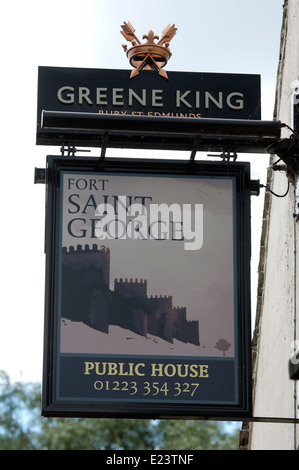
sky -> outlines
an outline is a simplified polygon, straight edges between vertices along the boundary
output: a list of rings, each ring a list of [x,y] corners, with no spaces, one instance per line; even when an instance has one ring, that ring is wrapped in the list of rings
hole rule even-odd
[[[37,94],[37,66],[121,69],[131,69],[122,46],[126,42],[120,32],[120,25],[129,20],[136,29],[137,36],[141,37],[151,29],[159,36],[168,24],[175,24],[178,30],[170,45],[172,56],[166,67],[168,71],[237,73],[260,74],[262,86],[262,119],[272,120],[279,51],[283,0],[172,0],[144,2],[129,0],[3,0],[0,4],[1,71],[0,75],[1,163],[1,247],[0,344],[0,368],[6,371],[13,380],[42,381],[45,265],[44,245],[45,185],[34,185],[34,167],[45,168],[47,155],[60,153],[59,147],[36,146],[35,141]],[[264,189],[259,197],[252,198],[252,291],[256,291],[256,279]],[[265,183],[269,159],[267,155],[243,156],[238,158],[251,161],[251,177]],[[107,156],[125,155],[125,151],[112,149],[107,151]],[[100,156],[100,149],[93,149],[91,155]],[[197,154],[197,159],[207,159],[206,155]],[[144,151],[141,156],[149,156]],[[253,299],[253,318],[255,308]]]

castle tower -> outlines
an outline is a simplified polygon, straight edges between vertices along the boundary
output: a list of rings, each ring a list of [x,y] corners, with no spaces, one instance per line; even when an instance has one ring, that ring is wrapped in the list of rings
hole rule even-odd
[[[180,341],[193,344],[198,346],[200,345],[199,338],[199,328],[198,321],[187,321],[187,316],[186,307],[173,307],[173,314],[174,334],[173,332],[174,337]]]
[[[99,249],[97,245],[93,245],[91,249],[87,244],[84,248],[79,244],[77,247],[63,248],[62,253],[62,276],[61,311],[61,317],[67,318],[73,321],[81,321],[98,330],[108,333],[110,296],[109,287],[110,263],[110,250],[103,246]]]
[[[137,279],[121,279],[115,279],[114,284],[114,293],[110,318],[111,324],[115,324],[143,336],[147,336],[147,316],[146,311],[147,289],[147,281],[142,279],[140,281]]]
[[[158,297],[157,295],[149,297],[147,302],[148,306],[148,332],[165,340],[172,343],[173,341],[173,324],[171,316],[172,312],[172,296]]]
[[[68,247],[70,248],[63,247],[62,252],[62,262],[64,267],[70,267],[75,270],[87,269],[92,270],[94,269],[100,273],[102,279],[109,287],[110,277],[110,250],[104,246],[99,247],[95,244],[90,248],[88,244],[83,247],[79,244],[76,248],[72,246]]]

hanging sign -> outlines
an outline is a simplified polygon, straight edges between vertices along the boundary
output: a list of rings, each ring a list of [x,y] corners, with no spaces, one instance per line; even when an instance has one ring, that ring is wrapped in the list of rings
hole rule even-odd
[[[251,412],[250,381],[250,258],[249,163],[231,164],[175,162],[145,160],[107,159],[102,167],[97,158],[71,159],[48,157],[48,202],[46,236],[46,254],[47,268],[43,416],[189,417],[212,416],[248,416]]]
[[[43,128],[42,121],[42,111],[52,111],[93,113],[103,115],[111,114],[121,116],[131,115],[136,116],[147,116],[191,118],[197,119],[205,118],[261,120],[260,75],[209,73],[168,72],[167,80],[150,70],[141,70],[135,78],[130,80],[131,70],[92,69],[46,67],[39,67],[38,80],[37,139],[37,144],[59,145],[64,142],[73,142],[83,145],[91,146],[101,141],[102,134],[94,131],[84,131],[61,128],[53,130]]]

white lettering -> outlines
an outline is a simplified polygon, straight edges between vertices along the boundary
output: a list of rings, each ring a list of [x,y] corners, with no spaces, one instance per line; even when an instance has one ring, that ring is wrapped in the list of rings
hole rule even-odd
[[[79,104],[83,104],[83,99],[90,105],[92,105],[93,104],[89,97],[90,91],[88,88],[84,87],[79,87]]]
[[[186,91],[182,96],[180,90],[177,90],[176,95],[176,107],[179,108],[181,104],[181,101],[186,107],[191,108],[192,108],[192,104],[191,106],[190,103],[185,100],[185,96],[186,97],[192,92],[190,91]]]
[[[96,104],[99,105],[106,105],[108,104],[107,99],[107,88],[97,88],[96,91]]]
[[[137,102],[138,101],[140,105],[145,107],[146,105],[146,89],[143,89],[142,92],[142,98],[139,97],[134,91],[135,90],[129,89],[129,106],[132,106],[133,104],[133,98],[135,98]]]
[[[153,89],[152,92],[152,106],[155,107],[163,107],[162,98],[162,96],[160,96],[163,92],[163,90],[159,90]]]
[[[218,101],[208,92],[206,92],[205,97],[205,108],[208,109],[209,107],[209,101],[210,101],[218,107],[219,109],[223,109],[223,93],[221,92],[218,93]]]
[[[244,105],[244,98],[242,93],[234,92],[227,96],[227,100],[226,100],[228,107],[232,108],[230,109],[238,110],[243,109]],[[235,102],[237,104],[233,104],[231,101],[232,99],[236,97],[237,96],[241,98],[242,99],[236,99]]]
[[[123,106],[124,104],[123,100],[123,96],[122,94],[124,90],[123,88],[113,88],[113,97],[112,104],[115,106]]]
[[[65,86],[63,87],[62,87],[58,90],[57,95],[59,101],[64,104],[74,104],[74,88],[72,87]],[[63,95],[65,91],[72,92],[65,94],[66,98],[65,99]]]
[[[83,86],[76,88],[69,86],[64,86],[58,89],[57,94],[58,101],[65,105],[77,104],[82,105],[86,103],[90,105],[124,107],[128,104],[129,107],[133,107],[136,103],[145,108],[148,106],[155,108],[164,108],[163,95],[164,90],[160,89],[155,89],[149,90],[143,89],[138,92],[134,91],[133,89],[98,87],[93,90]],[[185,107],[189,109],[200,109],[201,105],[208,109],[213,105],[220,110],[223,110],[225,106],[230,109],[238,111],[244,109],[244,94],[236,91],[227,95],[221,91],[211,93],[207,91],[176,90],[175,95],[175,104],[176,108]],[[152,111],[148,111],[148,115],[154,115]],[[177,115],[183,117],[182,113]],[[171,115],[172,113],[162,115]],[[138,112],[132,111],[136,114]]]
[[[101,218],[95,225],[94,234],[99,240],[108,239],[119,239],[144,240],[148,239],[163,241],[161,240],[183,241],[185,250],[198,250],[202,248],[203,242],[203,204],[183,204],[182,207],[178,204],[174,203],[169,206],[165,203],[159,204],[149,204],[149,214],[144,204],[136,203],[132,204],[127,207],[127,196],[117,196],[117,203],[115,206],[106,203],[100,204],[96,207],[95,216]]]
[[[164,228],[163,234],[158,232],[163,228],[159,225],[155,226],[155,230],[151,229],[150,238],[161,239],[161,235],[166,236],[162,239],[166,239],[169,235],[170,214],[172,214],[172,220],[177,221],[181,220],[181,209],[179,204],[174,203],[169,206],[165,203],[159,204],[150,204],[150,220],[152,221],[163,222]]]
[[[184,236],[188,242],[185,242],[184,247],[185,250],[198,250],[202,248],[203,242],[203,204],[195,204],[193,213],[191,204],[183,204],[183,218]],[[192,221],[194,218],[194,229],[192,232]]]
[[[139,215],[129,222],[127,226],[127,234],[130,239],[147,239],[147,215],[144,204],[135,203],[130,205],[128,209],[127,216],[136,216],[137,213]]]

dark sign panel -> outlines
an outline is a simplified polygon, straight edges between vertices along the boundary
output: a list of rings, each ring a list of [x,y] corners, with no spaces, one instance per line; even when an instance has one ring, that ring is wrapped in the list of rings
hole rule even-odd
[[[151,71],[143,71],[134,79],[130,81],[130,70],[91,69],[71,68],[39,67],[38,84],[37,137],[37,144],[52,144],[75,140],[71,130],[61,129],[60,133],[42,128],[42,111],[82,112],[102,114],[169,117],[235,119],[261,120],[260,75],[234,74],[168,72],[168,81]],[[91,144],[99,138],[99,133],[89,131],[89,141],[85,144]],[[87,141],[86,132],[82,141]]]
[[[226,164],[114,159],[107,159],[103,165],[95,158],[73,159],[48,157],[48,193],[46,257],[47,266],[43,416],[194,417],[251,416],[250,380],[250,264],[249,163]]]

